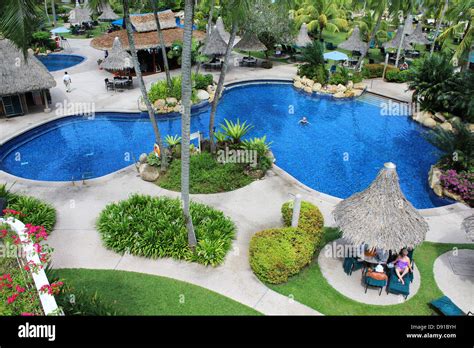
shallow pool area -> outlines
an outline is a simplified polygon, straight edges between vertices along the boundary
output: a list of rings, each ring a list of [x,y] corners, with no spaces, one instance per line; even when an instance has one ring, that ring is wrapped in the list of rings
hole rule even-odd
[[[57,71],[69,68],[76,65],[81,63],[86,59],[83,57],[78,55],[66,54],[49,54],[47,55],[39,55],[35,56],[47,67],[48,71]]]
[[[430,208],[453,203],[435,196],[428,186],[427,177],[430,166],[437,161],[437,149],[427,142],[422,135],[425,131],[422,127],[405,116],[384,116],[373,99],[339,100],[324,96],[311,96],[294,89],[291,84],[266,83],[237,86],[227,90],[219,104],[216,120],[216,127],[226,119],[246,121],[254,126],[248,136],[253,137],[266,135],[271,142],[277,165],[304,184],[316,190],[336,197],[345,198],[369,185],[385,162],[390,161],[396,163],[402,191],[416,208]],[[77,116],[66,117],[35,128],[11,140],[0,147],[0,170],[27,179],[51,181],[67,181],[97,178],[116,171],[134,163],[141,153],[152,151],[154,138],[152,128],[146,115],[134,113],[97,113],[94,118]],[[179,117],[160,117],[159,126],[162,136],[180,134],[181,122]],[[206,137],[208,132],[209,113],[207,109],[193,113],[190,132],[201,131]],[[302,116],[307,117],[310,123],[304,126],[298,123]]]

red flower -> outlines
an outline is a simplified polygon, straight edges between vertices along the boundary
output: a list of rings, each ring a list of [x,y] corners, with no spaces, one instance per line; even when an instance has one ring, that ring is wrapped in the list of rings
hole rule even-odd
[[[23,312],[22,311],[21,316],[33,316],[36,314],[27,312]]]
[[[25,292],[25,288],[22,287],[18,285],[16,285],[16,289],[18,293],[21,293]]]
[[[9,304],[13,303],[16,299],[18,295],[17,293],[14,294],[8,297],[7,302]]]

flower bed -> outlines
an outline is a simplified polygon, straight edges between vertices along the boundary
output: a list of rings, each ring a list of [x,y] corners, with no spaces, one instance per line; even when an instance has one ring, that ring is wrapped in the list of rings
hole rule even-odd
[[[461,199],[472,207],[474,207],[474,173],[462,172],[458,172],[455,170],[446,170],[440,177],[440,182],[443,187],[447,190],[455,195],[460,197]]]

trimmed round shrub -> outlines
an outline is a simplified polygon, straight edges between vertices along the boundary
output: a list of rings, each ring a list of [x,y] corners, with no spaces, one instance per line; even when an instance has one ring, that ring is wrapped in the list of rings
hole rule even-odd
[[[275,284],[286,282],[290,276],[297,274],[302,268],[311,262],[314,251],[314,243],[305,232],[295,228],[288,227],[284,228],[269,229],[256,233],[251,239],[249,252],[250,260],[250,266],[257,277],[264,282]]]
[[[302,230],[307,233],[310,238],[314,241],[315,247],[320,243],[322,235],[322,229],[324,225],[324,219],[318,207],[307,201],[302,201],[301,204],[300,215],[298,224],[298,228]],[[286,226],[291,226],[292,215],[293,211],[293,201],[290,201],[283,204],[281,210],[284,222]]]
[[[194,251],[188,246],[187,233],[180,200],[163,197],[155,197],[144,195],[132,195],[129,199],[107,205],[98,218],[97,226],[106,247],[120,253],[128,252],[133,255],[142,256],[150,258],[169,257],[215,266],[223,262],[235,235],[235,224],[220,211],[199,203],[191,202],[190,211],[198,244]]]
[[[56,212],[53,206],[38,199],[33,197],[14,194],[8,204],[7,208],[21,212],[24,215],[19,218],[24,224],[30,224],[38,226],[43,226],[48,233],[51,233],[56,222]]]

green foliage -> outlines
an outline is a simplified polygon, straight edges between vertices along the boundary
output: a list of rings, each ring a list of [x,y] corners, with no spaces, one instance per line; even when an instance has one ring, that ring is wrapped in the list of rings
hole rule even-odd
[[[43,226],[49,234],[51,232],[56,222],[56,212],[53,206],[38,199],[33,197],[27,196],[19,195],[14,197],[9,203],[7,207],[20,212],[25,215],[21,217],[21,221],[26,224],[30,224],[38,226]]]
[[[312,239],[316,246],[319,246],[321,239],[322,229],[324,225],[324,219],[320,211],[316,206],[311,203],[306,201],[302,201],[301,204],[299,221],[298,222],[298,228],[308,234],[308,236]],[[284,222],[286,226],[291,226],[292,215],[293,211],[293,201],[283,203],[281,210]]]
[[[302,57],[302,61],[312,66],[317,66],[324,65],[324,48],[322,44],[318,41],[314,41],[310,44],[309,44],[303,48],[302,49],[301,55]]]
[[[269,69],[271,69],[273,66],[273,62],[269,60],[266,60],[261,63],[262,68]]]
[[[195,89],[202,89],[206,90],[207,86],[212,85],[213,83],[213,75],[211,74],[207,74],[205,75],[193,73],[192,75],[193,85]]]
[[[302,268],[311,262],[312,257],[314,250],[314,245],[311,239],[299,229],[289,227],[271,229],[258,232],[251,238],[249,252],[250,266],[257,277],[264,282],[275,284],[286,282],[290,276],[297,274]]]
[[[324,65],[316,65],[316,66],[308,64],[303,64],[298,67],[298,72],[296,73],[300,76],[305,76],[315,81],[324,85],[328,80],[329,76],[329,72],[328,71],[325,67]]]
[[[272,142],[267,142],[266,140],[266,136],[264,136],[260,138],[256,137],[245,140],[242,143],[242,148],[248,150],[253,150],[257,151],[258,156],[264,156],[267,154],[270,149]]]
[[[233,144],[240,144],[241,140],[254,126],[247,124],[246,120],[242,124],[238,118],[236,122],[230,120],[224,119],[224,124],[220,124],[224,134],[230,139]]]
[[[203,153],[194,155],[190,157],[190,193],[214,193],[231,191],[247,185],[254,180],[244,173],[245,165],[237,163],[219,163],[211,154],[203,152]],[[171,164],[166,173],[158,179],[158,185],[166,189],[177,191],[181,191],[181,159],[175,159]]]
[[[362,69],[362,73],[365,78],[378,78],[383,76],[384,64],[365,64]],[[387,65],[386,71],[386,75],[389,71],[396,69],[398,69],[393,66],[391,66]]]
[[[161,161],[160,157],[157,156],[155,152],[150,152],[147,157],[147,164],[151,165],[149,166],[160,167],[161,165]]]
[[[56,45],[55,41],[51,39],[51,35],[49,32],[43,31],[33,32],[31,42],[34,47],[41,47],[45,49],[53,50],[56,49]]]
[[[389,82],[401,83],[409,81],[411,74],[410,70],[404,70],[400,71],[397,67],[397,69],[393,69],[386,72],[385,79]]]
[[[180,200],[163,197],[154,197],[143,195],[132,195],[129,199],[107,205],[98,218],[97,227],[105,246],[119,253],[129,252],[131,254],[150,258],[169,257],[215,266],[223,262],[235,235],[235,227],[232,221],[221,212],[203,204],[191,202],[190,210],[198,243],[194,251],[188,247],[187,234]]]
[[[181,97],[181,75],[178,75],[171,78],[171,87],[168,87],[166,80],[160,80],[152,84],[148,93],[149,98],[152,103],[159,99],[165,99],[169,97],[173,97],[180,101]],[[193,88],[193,101],[196,101],[196,89],[206,89],[207,86],[213,83],[213,76],[210,74],[203,75],[201,74],[192,74]]]
[[[168,135],[165,137],[165,141],[166,143],[169,147],[173,147],[181,143],[182,138],[180,136],[176,135],[174,136]]]
[[[432,144],[439,148],[443,153],[438,164],[445,169],[454,169],[458,171],[465,171],[474,172],[474,133],[469,130],[466,126],[459,122],[452,122],[455,132],[445,130],[438,126],[427,134],[426,139]]]
[[[443,106],[444,109],[453,114],[458,115],[466,122],[474,123],[474,72],[470,71],[455,74],[444,82],[443,91],[438,97],[438,99]]]

